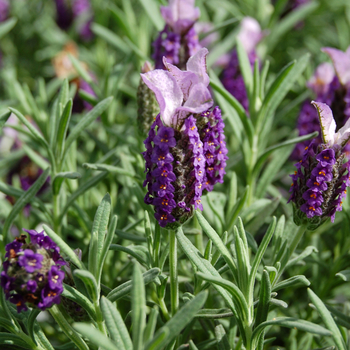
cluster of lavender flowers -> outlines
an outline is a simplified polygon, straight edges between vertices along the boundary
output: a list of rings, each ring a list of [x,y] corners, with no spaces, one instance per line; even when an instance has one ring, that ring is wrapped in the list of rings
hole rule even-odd
[[[201,46],[198,41],[198,36],[194,28],[194,25],[200,15],[199,9],[194,7],[194,0],[169,0],[169,6],[162,6],[161,11],[162,15],[166,22],[164,29],[159,34],[153,44],[154,50],[153,58],[155,61],[155,69],[164,69],[163,60],[164,55],[170,63],[175,65],[182,69],[185,68],[187,60],[199,50]]]
[[[23,234],[12,242],[6,245],[5,261],[3,263],[3,270],[1,273],[1,286],[5,293],[6,299],[17,306],[17,312],[26,311],[29,307],[36,307],[42,310],[50,307],[54,304],[60,303],[60,296],[63,291],[63,285],[64,273],[60,268],[67,263],[61,257],[59,247],[47,236],[45,236],[43,232],[39,233],[34,230],[25,230],[30,236],[29,242],[26,241],[27,236]]]
[[[73,22],[77,25],[77,30],[79,35],[82,39],[86,41],[90,40],[93,36],[91,29],[91,24],[93,20],[93,15],[91,5],[89,0],[55,0],[56,8],[56,14],[57,16],[56,21],[59,27],[64,30],[68,30],[72,26]]]
[[[314,140],[305,149],[302,160],[295,164],[297,169],[293,175],[291,175],[293,182],[290,190],[292,193],[289,201],[294,202],[295,212],[294,218],[297,225],[306,223],[310,229],[316,229],[328,216],[334,222],[336,212],[342,210],[342,201],[346,194],[346,189],[350,184],[350,161],[344,163],[345,155],[342,150],[350,139],[350,120],[336,133],[336,126],[331,109],[326,104],[319,102],[312,102],[318,111],[321,125],[323,143],[319,143]]]
[[[208,50],[203,47],[187,61],[187,71],[182,71],[170,63],[164,58],[164,64],[167,70],[155,70],[141,75],[144,82],[155,94],[160,108],[160,112],[153,124],[145,141],[146,150],[143,154],[146,162],[146,179],[144,184],[148,189],[145,199],[146,204],[152,204],[155,208],[155,217],[161,226],[171,228],[183,223],[192,216],[193,208],[203,210],[201,199],[203,191],[211,191],[216,182],[222,183],[226,165],[227,152],[223,130],[224,126],[219,107],[212,108],[213,102],[208,88],[209,78],[206,72],[205,60]]]
[[[340,127],[344,125],[350,116],[350,46],[345,53],[339,50],[331,48],[323,48],[322,51],[328,54],[332,60],[333,66],[328,63],[323,63],[317,67],[314,75],[310,80],[307,85],[314,93],[317,101],[325,103],[331,107],[337,124]],[[310,100],[306,100],[301,109],[297,123],[297,127],[299,131],[300,136],[316,131],[320,131],[318,120],[317,112],[310,104]],[[309,145],[311,141],[307,140],[297,145],[292,154],[292,158],[296,160],[301,158],[305,147]],[[350,144],[344,149],[348,154],[350,151]],[[321,135],[316,141],[321,142]]]
[[[240,70],[238,57],[236,48],[231,53],[227,66],[223,71],[221,79],[224,86],[241,104],[247,112],[249,108],[249,103],[243,77]],[[258,57],[256,51],[256,47],[259,42],[264,37],[259,24],[256,20],[250,17],[245,17],[241,22],[241,26],[239,34],[237,35],[237,39],[241,42],[248,56],[251,67],[253,71],[255,61]]]

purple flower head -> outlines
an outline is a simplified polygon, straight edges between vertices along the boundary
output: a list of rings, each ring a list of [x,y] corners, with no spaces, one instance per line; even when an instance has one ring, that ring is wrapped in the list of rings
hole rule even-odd
[[[144,185],[148,190],[145,199],[145,204],[153,204],[155,211],[155,216],[161,227],[174,228],[185,222],[193,213],[193,209],[203,210],[201,199],[204,190],[211,191],[216,183],[222,183],[225,172],[227,153],[224,132],[224,125],[219,107],[210,109],[213,103],[208,87],[209,83],[209,78],[206,72],[205,57],[208,51],[203,48],[187,61],[187,71],[182,71],[164,58],[164,64],[167,70],[154,70],[142,75],[142,79],[155,94],[160,108],[160,114],[151,127],[147,138],[144,143],[147,150],[143,154],[146,164],[145,168],[146,178]]]
[[[314,74],[308,82],[306,86],[313,90],[315,94],[319,95],[323,95],[327,93],[334,78],[335,74],[333,66],[329,63],[322,63],[317,67],[315,72]]]
[[[69,29],[73,21],[73,14],[70,5],[70,1],[66,0],[55,0],[56,8],[56,20],[57,24],[61,29],[65,30]]]
[[[1,275],[1,287],[4,288],[6,299],[17,305],[17,311],[27,310],[27,306],[40,308],[42,310],[60,300],[59,296],[63,290],[62,284],[65,272],[61,271],[61,266],[66,263],[60,255],[58,246],[47,236],[45,236],[43,232],[39,233],[34,230],[23,230],[29,233],[29,240],[24,234],[6,246],[6,254]]]
[[[165,21],[170,27],[174,33],[181,34],[186,33],[194,24],[200,16],[200,11],[198,7],[194,7],[195,0],[169,0],[169,6],[161,6],[161,13]]]
[[[316,108],[318,113],[323,143],[313,141],[305,150],[302,160],[296,164],[298,170],[291,176],[293,181],[291,189],[292,194],[289,200],[293,202],[294,214],[294,220],[297,225],[306,224],[308,229],[313,230],[320,226],[329,216],[334,221],[336,211],[342,211],[342,200],[346,195],[346,188],[350,183],[349,178],[350,162],[344,163],[345,155],[343,150],[350,138],[350,120],[336,132],[336,124],[333,118],[332,111],[326,104],[319,102],[311,102]]]

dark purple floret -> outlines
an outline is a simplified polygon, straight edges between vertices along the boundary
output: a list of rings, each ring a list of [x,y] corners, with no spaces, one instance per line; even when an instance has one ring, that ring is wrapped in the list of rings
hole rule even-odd
[[[61,266],[66,264],[59,252],[59,248],[49,237],[45,236],[43,232],[39,233],[34,230],[25,230],[29,235],[29,239],[23,234],[14,241],[10,243],[6,246],[6,259],[3,263],[3,270],[1,274],[1,287],[4,289],[6,298],[17,306],[17,312],[27,310],[27,306],[36,307],[43,310],[55,303],[59,302],[63,287],[64,272],[61,270]]]
[[[9,1],[7,0],[0,0],[0,22],[3,22],[8,18],[9,14]]]

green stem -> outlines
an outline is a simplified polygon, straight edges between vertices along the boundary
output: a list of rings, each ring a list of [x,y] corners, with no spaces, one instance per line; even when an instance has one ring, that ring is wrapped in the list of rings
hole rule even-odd
[[[53,197],[53,220],[54,226],[53,228],[55,233],[57,233],[60,237],[60,227],[59,218],[60,214],[59,201],[59,194],[54,194]]]
[[[288,260],[290,259],[298,245],[303,235],[306,231],[306,225],[303,225],[299,226],[298,230],[291,243],[289,247],[289,255]]]
[[[196,216],[193,217],[194,226],[197,230],[198,228],[198,234],[195,235],[195,245],[196,247],[202,255],[204,253],[203,238],[202,229],[200,225]]]
[[[107,336],[107,332],[105,324],[103,318],[101,310],[99,305],[96,301],[94,304],[95,308],[96,316],[96,319],[98,328],[103,334]]]
[[[170,285],[171,307],[171,311],[173,317],[178,310],[179,304],[179,295],[178,280],[177,257],[177,243],[175,231],[171,230],[170,232],[169,255],[169,263],[170,281]]]
[[[89,348],[82,338],[79,335],[71,326],[68,322],[67,320],[59,309],[57,305],[54,305],[49,311],[52,316],[65,334],[77,347],[80,350],[89,350]]]

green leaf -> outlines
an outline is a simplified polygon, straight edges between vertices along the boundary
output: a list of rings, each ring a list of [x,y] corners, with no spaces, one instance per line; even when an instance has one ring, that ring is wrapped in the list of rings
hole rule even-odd
[[[37,141],[39,141],[42,145],[48,149],[49,147],[47,142],[40,132],[38,131],[36,127],[35,127],[17,110],[13,108],[9,108],[10,111],[15,114],[18,118],[29,130]]]
[[[66,142],[63,159],[64,159],[66,155],[68,150],[74,141],[78,138],[82,131],[84,131],[92,122],[106,110],[114,98],[112,96],[103,100],[99,103],[79,121],[77,125],[71,130],[69,135],[66,140]]]
[[[238,57],[240,70],[243,78],[247,93],[248,98],[251,104],[252,103],[253,103],[252,97],[253,89],[253,75],[252,70],[248,56],[248,55],[245,49],[242,44],[238,39],[237,42],[237,55]]]
[[[343,338],[339,329],[330,313],[320,298],[309,288],[308,290],[308,294],[312,302],[318,311],[323,321],[329,330],[331,331],[329,335],[332,335],[334,341],[339,350],[346,350],[347,348]]]
[[[133,350],[141,350],[143,347],[143,337],[146,321],[146,307],[145,286],[143,278],[139,264],[136,262],[134,265],[132,281],[131,299],[132,311],[132,326]]]
[[[247,116],[244,109],[240,103],[224,88],[217,84],[211,81],[210,85],[213,89],[215,91],[221,95],[234,109],[237,113],[244,127],[245,133],[248,138],[250,145],[253,143],[254,127],[251,121]]]
[[[231,350],[231,348],[229,344],[228,338],[225,331],[224,327],[220,324],[215,327],[215,337],[217,341],[217,344],[218,350]]]
[[[339,272],[335,275],[338,276],[344,280],[345,281],[350,281],[350,270],[343,270]]]
[[[120,37],[110,30],[103,26],[96,23],[91,24],[91,29],[93,33],[100,37],[107,42],[125,54],[131,53],[129,48],[126,44]]]
[[[79,260],[77,256],[67,243],[52,230],[52,229],[45,225],[43,225],[43,228],[49,237],[57,244],[61,251],[61,253],[63,253],[69,258],[72,263],[80,269],[84,269],[84,267],[83,263]]]
[[[11,111],[7,111],[3,112],[0,116],[0,130],[2,129],[7,121],[11,114]]]
[[[100,256],[99,264],[99,268],[97,271],[97,281],[99,285],[100,283],[103,266],[109,250],[110,248],[111,243],[113,240],[117,224],[118,218],[115,214],[112,219],[106,236],[103,245]]]
[[[0,24],[0,39],[2,39],[7,33],[11,31],[16,24],[17,22],[17,18],[9,18],[9,19],[5,21]]]
[[[303,275],[298,275],[294,276],[278,283],[273,287],[272,291],[275,292],[282,289],[289,288],[293,288],[301,286],[308,286],[310,285],[310,281]]]
[[[236,227],[233,228],[235,233],[234,238],[234,245],[231,245],[231,250],[235,250],[235,255],[237,263],[237,284],[242,292],[247,294],[248,290],[248,282],[250,269],[249,254],[245,247]]]
[[[7,345],[7,346],[11,345],[11,347],[15,349],[18,347],[25,348],[23,349],[28,349],[28,345],[30,345],[20,337],[20,336],[8,333],[2,333],[1,331],[0,336],[0,345]]]
[[[113,342],[113,341],[108,338],[101,332],[89,324],[81,323],[73,323],[73,327],[80,333],[94,344],[100,347],[104,350],[120,350]]]
[[[84,282],[86,288],[91,299],[94,303],[98,301],[99,297],[97,283],[93,274],[90,272],[86,270],[81,270],[78,269],[74,270],[73,274]]]
[[[83,307],[87,312],[92,320],[96,320],[96,313],[93,305],[89,299],[75,288],[72,287],[64,283],[63,285],[64,289],[62,295],[62,296],[67,298],[73,301]]]
[[[59,160],[62,158],[64,150],[65,140],[67,133],[71,116],[72,112],[72,101],[73,100],[69,99],[65,106],[59,121],[58,132],[57,130],[56,147],[56,156],[57,154]]]
[[[177,337],[184,328],[195,316],[205,303],[208,293],[205,291],[199,293],[196,297],[185,304],[164,326],[157,331],[154,338],[150,342],[145,345],[145,350],[159,350],[163,349],[176,337]],[[164,334],[168,334],[168,337],[161,336]]]
[[[266,250],[273,235],[275,231],[276,223],[276,219],[274,216],[273,219],[269,226],[259,247],[254,259],[251,270],[249,278],[249,295],[253,295],[254,285],[258,268]]]
[[[28,333],[34,342],[36,343],[35,339],[34,328],[35,323],[36,319],[40,312],[40,310],[38,309],[32,309],[27,320],[27,329]]]
[[[111,205],[111,199],[109,194],[107,193],[103,198],[96,212],[92,228],[91,237],[89,247],[88,269],[97,280],[99,274],[100,266],[101,253],[103,248],[105,237],[107,232],[109,219],[110,215]]]
[[[31,187],[21,195],[21,196],[16,202],[12,208],[11,212],[8,215],[5,221],[2,231],[3,237],[7,237],[8,232],[13,222],[17,216],[21,211],[35,196],[44,184],[48,177],[50,172],[50,168],[47,168],[39,177]]]
[[[218,249],[225,260],[225,261],[229,266],[234,277],[237,278],[237,267],[229,251],[222,241],[220,237],[217,233],[209,224],[203,216],[199,211],[196,211],[196,215],[199,223],[202,228],[207,235],[212,241],[213,243],[217,248]]]
[[[196,315],[196,317],[201,318],[211,318],[209,319],[228,318],[233,316],[233,315],[232,311],[229,309],[201,309]]]
[[[262,279],[260,289],[259,298],[259,302],[256,313],[255,326],[257,326],[262,323],[266,321],[268,315],[270,302],[271,298],[271,287],[270,278],[268,272],[265,270],[263,270]]]
[[[91,76],[90,75],[82,65],[80,61],[75,57],[73,55],[69,54],[69,58],[73,65],[76,70],[81,78],[86,81],[89,85],[93,84],[94,82]]]
[[[102,164],[94,163],[96,164],[87,163],[83,163],[83,167],[90,169],[96,170],[107,171],[111,173],[117,174],[120,175],[125,175],[134,178],[135,176],[136,175],[130,172],[131,171],[115,166],[106,164]]]
[[[247,303],[243,294],[239,288],[235,284],[220,277],[217,277],[199,272],[196,274],[202,279],[215,285],[219,286],[223,288],[229,292],[234,302],[236,308],[239,312],[239,317],[244,320],[248,320],[249,312]]]
[[[271,320],[266,321],[262,323],[254,329],[252,337],[256,342],[261,333],[266,327],[275,325],[294,329],[294,328],[310,333],[325,336],[330,336],[332,333],[323,327],[308,321],[298,319],[289,317],[278,317]]]
[[[152,308],[147,320],[147,324],[145,330],[144,339],[144,343],[146,343],[152,339],[154,338],[154,334],[156,327],[159,314],[158,308]]]
[[[316,252],[317,254],[318,250],[316,247],[312,246],[309,246],[305,248],[302,253],[298,255],[292,259],[289,260],[286,266],[286,268],[294,265],[300,261],[304,259],[310,255],[315,252]]]
[[[227,231],[229,232],[232,228],[232,227],[235,222],[237,218],[244,206],[248,197],[249,190],[249,186],[246,186],[246,187],[243,194],[241,198],[239,198],[237,202],[232,209],[230,213],[227,217],[229,218],[229,221],[227,227]]]
[[[159,33],[163,29],[165,24],[163,19],[159,10],[159,4],[154,0],[139,0],[149,18],[153,23]]]
[[[21,147],[32,161],[40,167],[38,168],[44,169],[48,168],[50,165],[50,163],[43,157],[36,152],[30,147],[25,144],[22,144]]]
[[[257,123],[257,130],[261,131],[267,119],[269,119],[274,113],[276,109],[288,92],[294,83],[299,77],[299,75],[303,72],[307,65],[309,60],[309,54],[305,54],[298,62],[292,62],[285,66],[280,72],[271,86],[266,95],[259,113]]]
[[[133,250],[127,247],[120,245],[115,244],[111,244],[110,246],[110,250],[117,251],[121,251],[126,253],[135,258],[141,264],[147,267],[149,266],[148,262],[144,259],[145,258]]]
[[[130,338],[129,334],[122,317],[116,307],[106,298],[102,296],[101,301],[101,308],[104,319],[111,338],[112,338],[119,350],[125,350],[132,349],[132,342]]]
[[[56,194],[58,194],[61,186],[64,180],[67,179],[77,179],[81,178],[81,174],[77,172],[58,172],[54,177],[52,182],[53,192]]]
[[[58,221],[60,222],[62,221],[65,214],[69,208],[78,197],[84,193],[89,189],[94,186],[107,176],[108,172],[103,172],[89,179],[88,181],[81,185],[79,185],[79,187],[67,200],[66,204],[62,210],[61,214]]]
[[[132,281],[128,281],[113,289],[107,296],[107,298],[112,302],[113,302],[125,296],[130,293],[132,286]],[[155,280],[159,275],[161,271],[159,268],[153,268],[143,273],[143,280],[145,285]]]
[[[13,323],[7,319],[3,317],[0,317],[0,326],[4,328],[10,332],[11,333],[15,333],[17,332],[16,328],[15,328]]]

